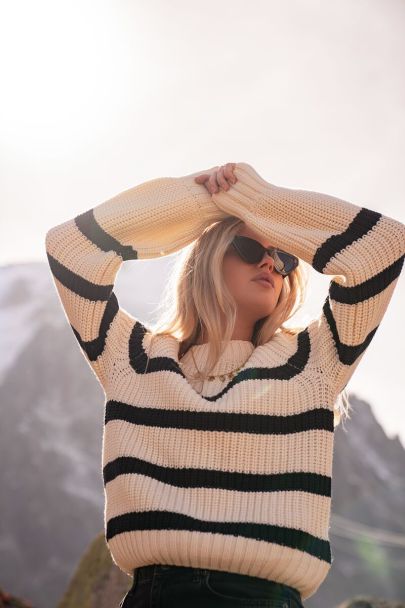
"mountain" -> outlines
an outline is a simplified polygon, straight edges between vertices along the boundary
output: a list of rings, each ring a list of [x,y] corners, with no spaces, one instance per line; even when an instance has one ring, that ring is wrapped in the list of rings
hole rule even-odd
[[[0,399],[2,418],[0,429],[0,513],[0,586],[15,595],[29,599],[33,605],[43,608],[55,608],[72,583],[80,561],[102,532],[104,497],[101,463],[104,394],[90,367],[85,361],[62,310],[47,265],[40,263],[11,265],[0,268]],[[336,429],[331,524],[330,535],[334,560],[330,574],[315,596],[305,602],[309,608],[332,608],[356,595],[382,597],[393,601],[405,598],[405,521],[403,516],[405,501],[405,452],[398,438],[389,439],[374,416],[370,405],[352,394],[352,418]],[[128,294],[128,300],[122,304],[145,321],[150,321],[150,310],[159,300],[158,272],[153,274],[141,263],[127,270],[120,278]],[[128,585],[128,577],[107,560],[109,575],[116,594]],[[144,295],[138,286],[151,280],[152,302],[136,301]],[[168,272],[169,261],[166,266],[156,265],[160,272]]]
[[[330,536],[333,559],[332,567],[328,577],[315,595],[306,601],[307,608],[319,608],[332,607],[346,599],[360,594],[394,600],[405,599],[405,520],[404,516],[405,496],[405,452],[398,438],[389,439],[373,414],[370,404],[351,393],[350,400],[352,407],[351,418],[335,430],[335,440],[333,466],[332,509]]]
[[[1,346],[0,369],[0,405],[2,416],[0,428],[0,488],[0,583],[8,592],[28,598],[43,608],[54,608],[68,583],[78,559],[88,545],[104,526],[104,493],[101,456],[104,418],[104,392],[82,354],[62,309],[47,263],[26,263],[0,267],[0,326]],[[156,303],[162,290],[158,280],[162,272],[166,277],[172,260],[169,255],[156,273],[150,273],[151,265],[137,264],[135,276],[124,265],[120,271],[120,282],[141,317],[146,318],[152,307],[138,286],[148,281],[148,292]]]

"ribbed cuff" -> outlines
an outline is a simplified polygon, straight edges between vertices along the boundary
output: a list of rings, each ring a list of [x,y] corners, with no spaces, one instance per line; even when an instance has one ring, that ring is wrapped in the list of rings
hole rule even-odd
[[[233,203],[247,211],[253,210],[253,205],[261,201],[271,201],[275,204],[281,201],[281,197],[278,187],[264,180],[254,169],[251,165],[242,162],[236,164],[234,171],[237,181],[235,184],[231,184],[230,190],[226,191],[221,190],[213,195],[214,204],[217,201],[221,203],[221,208],[226,208],[230,211]]]

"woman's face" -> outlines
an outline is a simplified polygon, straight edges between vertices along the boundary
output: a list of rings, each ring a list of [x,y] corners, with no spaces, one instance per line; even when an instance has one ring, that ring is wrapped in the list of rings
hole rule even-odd
[[[266,252],[261,260],[254,264],[250,264],[241,259],[235,249],[231,246],[224,256],[223,265],[223,274],[225,282],[236,302],[238,307],[238,314],[242,315],[248,321],[254,322],[272,313],[277,304],[284,280],[282,276],[275,271],[273,259]],[[238,233],[239,235],[249,237],[258,241],[266,248],[271,247],[271,243],[243,224]],[[255,276],[264,271],[270,273],[274,286],[255,280]]]

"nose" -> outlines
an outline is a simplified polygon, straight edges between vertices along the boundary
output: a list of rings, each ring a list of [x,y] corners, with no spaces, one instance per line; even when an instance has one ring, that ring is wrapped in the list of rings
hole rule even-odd
[[[264,260],[266,259],[266,262],[268,263],[271,270],[272,272],[274,269],[274,260],[272,256],[266,251],[263,256],[262,261],[261,259],[260,265],[262,265]],[[267,261],[266,257],[267,258],[269,259]]]

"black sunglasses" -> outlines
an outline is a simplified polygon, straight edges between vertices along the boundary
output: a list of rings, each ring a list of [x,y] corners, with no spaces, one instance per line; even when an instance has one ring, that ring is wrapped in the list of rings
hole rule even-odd
[[[266,249],[261,243],[256,240],[244,236],[236,235],[231,243],[241,258],[246,262],[250,264],[255,264],[261,261],[265,252],[266,252],[274,259],[274,267],[277,272],[283,276],[286,276],[294,270],[298,265],[299,261],[297,257],[277,248],[270,247]]]

